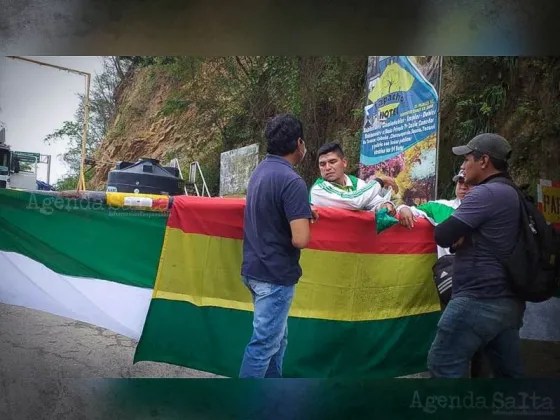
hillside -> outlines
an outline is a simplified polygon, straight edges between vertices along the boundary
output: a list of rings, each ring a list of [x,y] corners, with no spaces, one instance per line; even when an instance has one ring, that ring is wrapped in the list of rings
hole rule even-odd
[[[365,75],[367,56],[357,57],[224,57],[206,58],[184,57],[134,57],[132,66],[116,90],[116,110],[106,134],[94,155],[97,163],[88,188],[103,189],[111,164],[119,160],[135,160],[141,157],[152,157],[166,161],[178,157],[184,167],[194,159],[200,162],[212,192],[218,192],[220,152],[257,142],[264,143],[262,132],[267,118],[279,112],[295,112],[304,122],[308,157],[300,170],[308,183],[316,177],[315,159],[317,147],[327,140],[341,141],[349,155],[352,171],[357,170],[362,112],[365,96]],[[452,189],[451,178],[460,162],[450,154],[451,146],[465,142],[480,131],[493,131],[505,136],[513,145],[512,173],[518,182],[535,183],[538,177],[560,179],[558,136],[560,132],[560,59],[554,58],[477,57],[444,57],[441,114],[439,188],[440,194],[449,194]]]

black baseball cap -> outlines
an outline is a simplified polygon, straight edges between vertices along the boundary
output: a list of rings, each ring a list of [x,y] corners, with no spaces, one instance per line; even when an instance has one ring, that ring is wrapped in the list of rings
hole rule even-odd
[[[508,141],[504,138],[496,134],[490,133],[484,133],[476,136],[465,145],[452,148],[452,152],[456,155],[466,155],[474,151],[478,151],[499,160],[507,161],[511,155],[512,149]]]

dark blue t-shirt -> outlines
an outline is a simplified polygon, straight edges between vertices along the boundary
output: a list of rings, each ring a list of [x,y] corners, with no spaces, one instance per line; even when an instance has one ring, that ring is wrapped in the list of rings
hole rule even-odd
[[[290,222],[297,219],[311,219],[312,215],[308,199],[308,192],[305,182],[295,171],[288,161],[281,157],[272,155],[267,155],[264,161],[260,163],[251,176],[248,186],[244,219],[243,260],[241,274],[262,281],[289,286],[297,283],[302,273],[299,263],[300,251],[292,245]]]
[[[456,250],[452,291],[452,297],[466,296],[480,298],[513,297],[505,271],[495,254],[506,257],[512,252],[518,236],[519,228],[520,205],[517,193],[512,187],[499,183],[489,183],[475,186],[465,197],[453,216],[473,229],[472,237]]]

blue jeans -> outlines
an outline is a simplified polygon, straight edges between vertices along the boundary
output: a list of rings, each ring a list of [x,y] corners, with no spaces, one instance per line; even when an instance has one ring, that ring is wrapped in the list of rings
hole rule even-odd
[[[288,331],[287,324],[288,316],[294,294],[294,286],[284,286],[260,281],[247,277],[242,277],[243,281],[251,293],[254,307],[253,332],[251,339],[245,350],[239,374],[239,378],[281,378],[284,354],[287,346],[287,339]]]
[[[512,298],[486,299],[477,299],[465,297],[458,297],[452,299],[446,307],[438,324],[437,333],[428,355],[428,367],[433,377],[452,378],[460,378],[465,376],[469,368],[469,363],[476,352],[482,348],[487,356],[495,377],[503,377],[518,378],[524,376],[519,333],[521,327],[524,309],[524,304]]]

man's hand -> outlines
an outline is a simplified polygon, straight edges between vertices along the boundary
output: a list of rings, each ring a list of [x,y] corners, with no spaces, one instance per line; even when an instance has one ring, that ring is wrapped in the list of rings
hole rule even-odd
[[[387,203],[383,203],[379,208],[380,209],[386,208],[390,216],[395,216],[396,212],[395,206],[390,202],[385,202]]]
[[[404,207],[400,209],[399,214],[399,223],[404,227],[405,227],[410,230],[414,227],[414,223],[416,220],[412,212],[409,208],[405,207]]]
[[[311,206],[311,207],[312,216],[311,223],[315,223],[317,222],[319,218],[319,214],[317,210],[314,206]]]
[[[393,178],[386,176],[378,176],[377,178],[381,179],[383,182],[385,186],[390,186],[392,189],[394,193],[398,193],[399,189],[399,188],[396,182]]]

